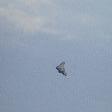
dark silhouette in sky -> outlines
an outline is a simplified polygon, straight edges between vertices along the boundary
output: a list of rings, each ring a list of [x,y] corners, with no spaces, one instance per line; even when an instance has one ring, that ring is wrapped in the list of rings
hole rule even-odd
[[[56,68],[57,69],[59,73],[61,73],[65,76],[67,76],[67,72],[66,74],[64,66],[65,62],[64,61],[60,63]]]

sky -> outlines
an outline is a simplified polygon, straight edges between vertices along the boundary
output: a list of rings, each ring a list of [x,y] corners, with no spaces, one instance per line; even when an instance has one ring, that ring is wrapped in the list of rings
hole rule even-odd
[[[4,0],[0,0],[0,112],[112,112],[112,46],[112,0]],[[65,61],[65,68],[69,78],[67,78],[57,72],[56,67],[63,61]]]

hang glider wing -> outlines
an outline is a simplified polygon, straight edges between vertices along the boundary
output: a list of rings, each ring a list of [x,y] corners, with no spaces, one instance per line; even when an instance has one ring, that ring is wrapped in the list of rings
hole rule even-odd
[[[63,62],[59,64],[56,68],[58,71],[58,72],[63,74],[63,75],[67,76],[67,74],[66,74],[64,66],[65,62],[63,60]]]

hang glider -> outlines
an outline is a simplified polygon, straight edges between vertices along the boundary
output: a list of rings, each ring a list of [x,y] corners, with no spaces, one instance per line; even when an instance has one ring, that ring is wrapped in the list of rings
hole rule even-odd
[[[66,74],[65,69],[64,67],[65,63],[64,61],[60,63],[56,68],[57,69],[59,73],[61,73],[65,76],[67,76],[67,72]]]

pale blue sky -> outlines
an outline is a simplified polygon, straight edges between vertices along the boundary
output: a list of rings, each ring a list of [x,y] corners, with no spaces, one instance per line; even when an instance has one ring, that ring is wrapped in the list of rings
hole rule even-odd
[[[110,0],[4,0],[0,0],[0,112],[112,112],[112,1]],[[55,68],[62,60],[66,62],[65,68],[70,78],[68,79],[59,74]]]

